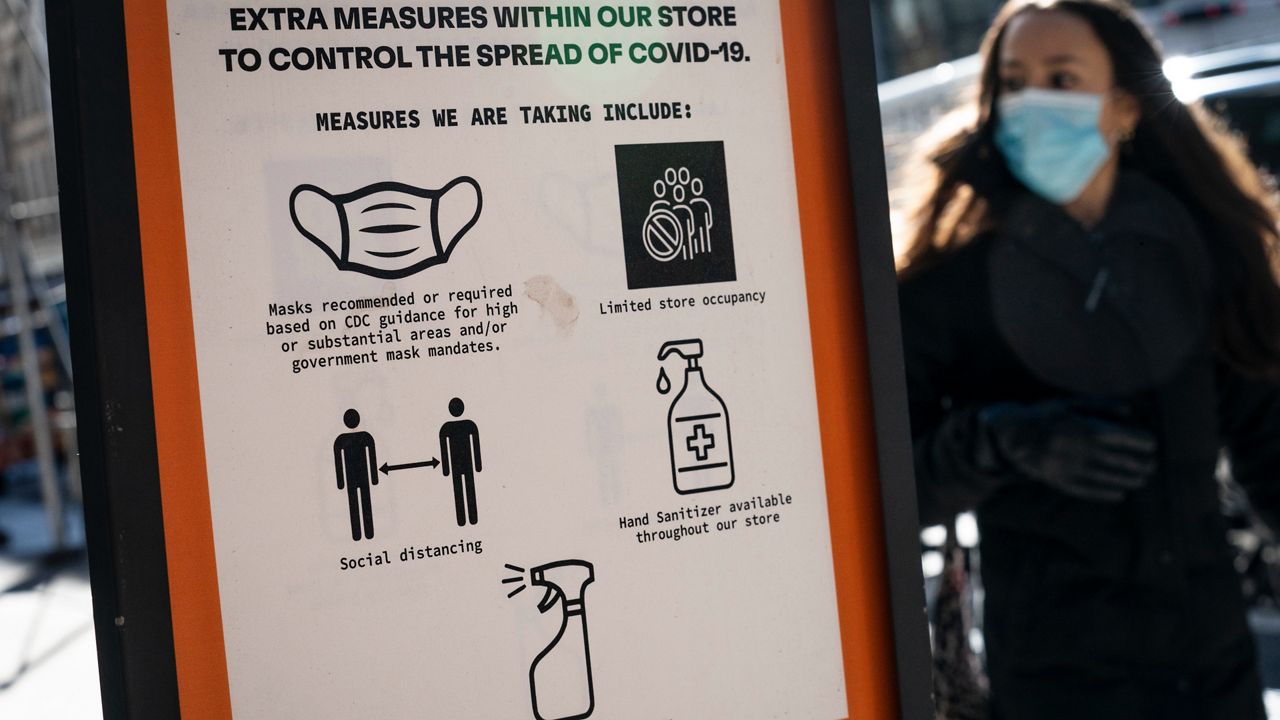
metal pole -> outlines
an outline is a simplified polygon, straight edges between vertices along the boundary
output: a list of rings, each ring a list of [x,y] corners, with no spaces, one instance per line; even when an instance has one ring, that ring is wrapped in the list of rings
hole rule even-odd
[[[18,229],[19,249],[24,260],[24,266],[28,271],[28,279],[34,291],[34,297],[41,312],[43,324],[48,330],[63,369],[69,379],[74,381],[71,359],[70,343],[67,331],[52,299],[52,291],[45,276],[41,273],[33,271],[35,252],[34,244],[28,232]],[[15,218],[15,224],[22,218]]]
[[[24,378],[24,386],[34,440],[43,500],[55,550],[61,550],[65,542],[65,527],[63,503],[55,468],[51,427],[44,398],[43,381],[40,371],[28,288],[17,243],[16,229],[12,220],[6,219],[3,225],[4,235],[0,240],[5,272],[8,281],[13,311],[19,323],[18,341]],[[8,177],[0,191],[0,205],[7,205],[9,200]]]
[[[67,538],[63,500],[54,462],[52,429],[45,403],[43,379],[40,371],[31,306],[31,300],[20,248],[20,234],[11,210],[7,210],[0,225],[3,229],[0,245],[14,315],[19,324],[18,333],[19,349],[24,379],[24,385],[34,443],[42,497],[52,540],[52,551],[63,550]],[[0,208],[10,209],[13,205],[10,135],[4,131],[0,137]],[[13,6],[8,4],[12,21],[18,24],[29,43],[31,39],[22,26],[22,19],[12,14]],[[33,44],[31,55],[41,70],[47,74]]]
[[[42,30],[33,20],[30,6],[19,0],[5,0],[6,6],[32,56],[37,68],[47,83],[49,76],[47,53],[47,46]],[[46,96],[50,93],[46,84]]]

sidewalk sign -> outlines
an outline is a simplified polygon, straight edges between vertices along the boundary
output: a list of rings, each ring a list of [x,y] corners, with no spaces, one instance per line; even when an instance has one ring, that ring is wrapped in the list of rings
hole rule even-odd
[[[104,707],[109,718],[681,718],[923,718],[931,716],[914,502],[867,1],[810,0],[526,5],[507,0],[358,6],[330,0],[276,7],[195,0],[63,0],[48,10],[66,260]]]

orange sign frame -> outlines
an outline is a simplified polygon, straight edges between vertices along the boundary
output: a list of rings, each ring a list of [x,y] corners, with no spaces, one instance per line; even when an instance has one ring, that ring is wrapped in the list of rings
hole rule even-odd
[[[889,242],[886,222],[870,222],[883,208],[884,181],[869,182],[883,166],[858,160],[868,152],[880,153],[879,139],[854,136],[850,127],[878,127],[878,116],[849,118],[846,109],[875,107],[867,0],[780,0],[816,381],[850,719],[867,720],[919,715],[927,705],[928,667],[923,661],[923,597],[912,538],[915,532],[909,471],[900,454],[906,428],[884,428],[886,412],[872,401],[894,400],[894,383],[876,385],[873,358],[898,358],[893,347],[876,354],[874,343],[896,343],[896,297],[867,297],[866,278],[878,277],[877,291],[893,286]],[[182,718],[229,720],[232,716],[219,598],[198,383],[165,0],[122,0],[123,48],[126,57],[137,220],[154,433],[177,702]],[[69,124],[83,131],[90,108],[82,87],[93,70],[69,60],[57,61],[76,66],[55,73],[55,97],[74,93],[79,106],[61,109],[60,149]],[[83,247],[68,239],[68,252],[89,252],[96,233],[85,201],[76,195],[63,208],[86,226]],[[57,10],[50,19],[52,40],[74,47],[83,35],[73,12],[59,31]],[[127,663],[127,657],[99,627],[105,662]],[[79,144],[83,157],[60,160],[60,170],[91,162],[92,147]],[[137,717],[126,691],[122,717]],[[901,371],[890,362],[880,375]],[[88,193],[93,183],[87,178],[78,189]],[[901,569],[915,566],[916,574],[902,577]],[[114,548],[113,563],[121,564],[121,550]],[[884,484],[892,472],[900,485]],[[104,671],[104,687],[116,675]]]

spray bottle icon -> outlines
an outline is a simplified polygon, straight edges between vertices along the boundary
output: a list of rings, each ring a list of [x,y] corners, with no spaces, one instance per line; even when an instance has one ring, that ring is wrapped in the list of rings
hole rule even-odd
[[[595,703],[584,599],[585,587],[594,581],[594,566],[585,560],[564,560],[537,566],[529,571],[529,585],[547,589],[537,607],[544,614],[560,603],[562,615],[559,631],[551,641],[534,659],[529,670],[531,700],[535,720],[581,720],[593,714]],[[507,564],[508,569],[521,573],[519,577],[505,579],[503,583],[524,582],[523,568]],[[526,587],[522,584],[507,596],[512,597]]]
[[[673,483],[677,494],[690,494],[732,487],[735,478],[728,411],[721,397],[707,385],[700,363],[703,353],[702,341],[697,339],[666,342],[658,352],[658,361],[664,360],[674,353],[687,361],[683,385],[670,407],[668,418],[669,444]],[[670,392],[671,384],[664,367],[658,377],[657,390],[663,394]]]

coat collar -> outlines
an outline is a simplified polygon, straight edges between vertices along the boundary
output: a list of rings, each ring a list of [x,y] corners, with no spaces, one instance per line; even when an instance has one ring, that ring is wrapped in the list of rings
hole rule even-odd
[[[991,247],[988,262],[992,306],[1000,333],[1031,372],[1050,384],[1071,392],[1098,395],[1128,394],[1153,387],[1172,376],[1203,341],[1210,312],[1210,261],[1201,235],[1187,210],[1166,190],[1138,173],[1122,173],[1106,214],[1096,227],[1084,228],[1060,207],[1027,193],[1012,203]]]

